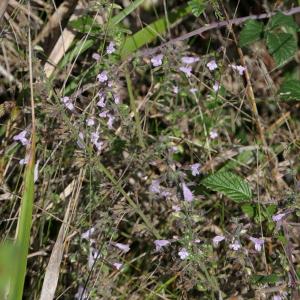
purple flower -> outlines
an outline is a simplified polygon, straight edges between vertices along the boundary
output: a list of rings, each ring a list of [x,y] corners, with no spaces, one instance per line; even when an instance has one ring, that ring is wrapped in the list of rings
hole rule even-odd
[[[65,96],[66,97],[61,98],[61,100],[64,104],[69,110],[73,111],[75,108],[69,97]]]
[[[116,105],[117,103],[117,105],[121,103],[120,98],[119,96],[115,95],[114,96],[114,101]]]
[[[20,160],[19,163],[21,165],[26,165],[29,161],[29,156],[25,156],[25,158]]]
[[[95,120],[92,118],[88,118],[86,121],[87,126],[93,126],[95,124]]]
[[[181,58],[182,63],[188,64],[192,64],[198,61],[199,61],[199,57],[193,57],[185,56]]]
[[[106,49],[106,53],[109,54],[111,54],[115,52],[116,51],[115,47],[115,43],[111,41]]]
[[[220,88],[220,85],[218,81],[216,81],[213,86],[213,90],[216,92],[218,92]]]
[[[282,300],[282,297],[279,295],[274,295],[272,299],[273,300]]]
[[[91,270],[95,262],[99,255],[99,251],[96,249],[92,247],[90,247],[88,262],[88,269]]]
[[[233,65],[229,65],[233,70],[237,70],[238,71],[240,75],[244,75],[243,74],[246,69],[246,68],[240,65],[236,65],[232,64]]]
[[[178,253],[179,256],[181,260],[185,260],[189,255],[188,251],[184,248],[182,248]]]
[[[199,90],[196,88],[191,88],[190,91],[192,94],[197,94],[195,93]]]
[[[108,110],[104,110],[106,111],[101,111],[103,112],[99,113],[99,117],[102,118],[106,118],[109,112]]]
[[[152,180],[152,182],[150,186],[149,185],[149,190],[150,192],[155,194],[159,194],[161,191],[160,181],[158,180]]]
[[[108,79],[108,75],[107,71],[102,71],[101,73],[97,75],[97,77],[98,81],[102,83],[107,81]]]
[[[239,241],[235,240],[234,241],[234,242],[229,245],[229,248],[235,251],[238,251],[241,247],[241,245]]]
[[[82,233],[81,237],[82,239],[91,240],[90,238],[93,233],[95,232],[95,228],[93,227],[91,227],[91,228],[86,231],[87,232]]]
[[[104,108],[106,105],[105,99],[105,95],[101,92],[100,91],[98,95],[99,97],[99,101],[97,102],[97,106],[102,107],[100,108]]]
[[[260,252],[262,248],[263,243],[264,245],[264,240],[262,239],[251,237],[248,238],[254,243],[255,249],[256,251]]]
[[[154,243],[156,247],[155,251],[156,249],[156,251],[160,251],[161,249],[171,243],[167,240],[155,240]]]
[[[77,144],[79,148],[83,149],[85,148],[84,139],[84,135],[81,131],[78,135]]]
[[[172,211],[173,209],[176,213],[177,212],[181,211],[181,207],[178,205],[172,205]]]
[[[272,215],[272,219],[274,222],[278,222],[282,220],[282,218],[287,214],[283,213],[278,213],[280,214],[277,214],[273,216]]]
[[[99,152],[102,150],[104,143],[100,141],[95,142],[94,144],[98,151]]]
[[[213,244],[214,246],[218,246],[218,245],[221,241],[225,240],[225,237],[223,236],[218,235],[214,237],[213,240]]]
[[[164,54],[161,54],[157,55],[151,58],[151,62],[154,67],[158,67],[158,66],[162,65],[163,55]]]
[[[91,135],[91,141],[93,144],[97,142],[99,138],[99,134],[97,130],[96,132],[92,132]]]
[[[93,53],[92,56],[92,58],[96,60],[96,61],[100,60],[100,55],[97,53]]]
[[[178,86],[173,86],[173,92],[176,94],[178,94],[179,90]]]
[[[118,270],[120,270],[122,268],[123,264],[121,263],[116,262],[112,264],[114,265],[113,266]]]
[[[113,129],[113,123],[115,119],[116,118],[112,115],[110,114],[109,113],[108,118],[107,124],[109,129]]]
[[[194,243],[198,244],[202,241],[200,239],[196,239],[195,238]]]
[[[210,71],[212,71],[218,68],[218,67],[215,60],[210,60],[212,61],[208,62],[206,66],[207,66]]]
[[[192,175],[195,176],[199,175],[200,173],[200,167],[201,167],[200,163],[195,163],[194,165],[193,163],[190,167],[191,171],[192,171]]]
[[[187,66],[182,66],[178,69],[181,71],[186,74],[187,77],[190,77],[192,75],[191,70],[192,72],[192,67],[189,66],[185,67]]]
[[[211,130],[209,133],[211,139],[216,139],[218,136],[218,134],[216,130]]]
[[[14,142],[15,141],[17,141],[21,142],[22,146],[23,144],[24,146],[29,144],[29,140],[26,138],[27,132],[28,131],[24,130],[22,131],[18,134],[13,137]]]
[[[189,202],[193,201],[193,199],[194,197],[192,192],[191,191],[183,181],[182,184],[182,188],[184,199],[185,201]]]
[[[128,244],[116,243],[113,245],[125,253],[129,252],[130,250],[130,246]]]

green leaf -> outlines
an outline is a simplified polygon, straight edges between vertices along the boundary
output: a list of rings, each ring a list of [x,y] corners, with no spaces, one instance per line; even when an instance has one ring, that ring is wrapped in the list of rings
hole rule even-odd
[[[79,32],[84,33],[89,33],[87,32],[94,33],[99,33],[101,32],[101,28],[99,25],[92,17],[88,16],[83,16],[71,21],[70,20],[69,24],[71,27]]]
[[[280,12],[277,13],[277,14],[272,17],[269,21],[267,26],[269,31],[270,30],[280,27],[289,27],[295,29],[293,30],[297,30],[298,26],[295,22],[292,16],[287,16]]]
[[[289,80],[285,80],[281,86],[279,93],[280,97],[286,100],[300,100],[300,81],[295,79],[287,79]]]
[[[280,279],[280,278],[277,274],[265,275],[260,275],[256,274],[256,275],[251,276],[251,281],[256,284],[273,284],[277,283]]]
[[[122,45],[119,53],[122,59],[126,58],[129,55],[133,53],[140,48],[148,43],[152,42],[154,40],[159,36],[164,34],[167,30],[168,26],[165,17],[162,17],[134,34],[134,35],[127,37],[124,41]],[[172,12],[168,16],[169,21],[171,27],[175,25],[178,21],[178,20],[187,15],[191,11],[188,5],[187,7],[180,8]]]
[[[262,37],[264,26],[262,22],[259,22],[254,20],[250,20],[246,22],[240,34],[240,46],[243,47],[258,40]]]
[[[241,206],[243,213],[244,213],[250,218],[252,218],[253,217],[255,213],[255,209],[254,208],[251,204],[247,203],[247,204],[242,205],[242,208]]]
[[[119,13],[110,20],[109,25],[110,26],[114,26],[121,22],[124,18],[134,11],[137,7],[141,5],[145,0],[136,0],[134,1]]]
[[[211,175],[205,179],[201,182],[204,186],[212,190],[223,194],[229,198],[236,202],[241,202],[246,200],[250,200],[252,196],[252,192],[248,183],[238,176],[230,172],[221,171]]]
[[[283,64],[293,57],[295,54],[297,50],[297,43],[296,39],[294,35],[289,33],[268,33],[267,36],[266,42],[270,53],[274,58],[276,62],[277,66],[279,66]]]
[[[194,16],[199,17],[205,10],[206,6],[206,2],[205,2],[202,0],[192,0],[188,2],[189,7],[190,7],[192,12]]]

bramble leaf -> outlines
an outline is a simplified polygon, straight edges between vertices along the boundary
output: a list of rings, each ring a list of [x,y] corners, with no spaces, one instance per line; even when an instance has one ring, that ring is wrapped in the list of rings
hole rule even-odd
[[[206,187],[212,190],[223,194],[229,198],[236,202],[241,202],[247,200],[251,200],[252,194],[250,187],[247,182],[246,182],[240,177],[230,172],[222,171],[211,175],[203,180],[201,183]]]
[[[300,100],[300,81],[295,79],[287,79],[289,80],[285,80],[281,86],[279,93],[280,97],[286,100]]]
[[[246,22],[240,34],[240,46],[243,47],[258,40],[262,37],[264,27],[263,23],[254,20],[250,20]]]
[[[275,33],[269,32],[267,36],[266,42],[271,55],[273,56],[276,62],[277,66],[279,66],[283,64],[288,61],[288,60],[294,56],[297,50],[297,43],[296,39],[294,35],[289,33]]]

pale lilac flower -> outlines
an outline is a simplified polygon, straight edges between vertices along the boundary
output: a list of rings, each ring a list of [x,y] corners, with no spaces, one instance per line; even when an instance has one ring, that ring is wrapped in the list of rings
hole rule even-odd
[[[199,57],[192,57],[186,56],[181,58],[182,63],[188,64],[192,64],[198,61],[199,61]]]
[[[164,54],[161,54],[157,55],[151,58],[151,62],[154,67],[158,67],[158,66],[162,65],[163,55]]]
[[[29,161],[29,156],[25,156],[25,158],[20,160],[19,163],[21,165],[26,165]]]
[[[75,108],[69,97],[65,96],[66,97],[61,98],[61,100],[64,104],[69,110],[73,111]]]
[[[93,144],[97,142],[99,138],[99,134],[97,130],[96,132],[92,132],[91,135],[91,141]]]
[[[116,51],[115,47],[115,43],[111,41],[106,49],[106,53],[109,54],[111,54],[115,52]]]
[[[251,237],[248,238],[254,243],[255,249],[256,251],[260,252],[262,248],[263,243],[264,245],[264,240],[262,239]]]
[[[172,209],[176,212],[177,212],[181,211],[181,207],[178,205],[172,205]]]
[[[192,171],[192,175],[195,176],[199,175],[200,173],[200,167],[201,167],[200,163],[195,163],[194,165],[193,163],[190,167],[191,171]]]
[[[104,108],[106,105],[105,99],[105,95],[101,92],[100,91],[98,95],[99,97],[99,101],[97,102],[97,106],[102,107],[100,108]]]
[[[116,243],[113,245],[125,253],[129,252],[130,250],[130,246],[128,244]]]
[[[149,185],[149,190],[150,192],[155,194],[159,194],[161,191],[160,181],[158,180],[152,180],[152,182],[150,186]]]
[[[108,119],[107,124],[109,129],[113,129],[113,123],[115,119],[115,117],[114,116],[109,114],[108,117]]]
[[[211,130],[209,133],[211,139],[216,139],[218,136],[218,134],[216,130]]]
[[[101,111],[103,112],[99,113],[99,117],[102,118],[106,118],[109,112],[108,110],[104,110],[106,111]]]
[[[274,295],[272,299],[273,300],[282,300],[282,297],[279,295]]]
[[[229,245],[229,248],[235,251],[238,251],[241,247],[241,245],[239,241],[235,240],[234,242]]]
[[[185,260],[189,255],[188,251],[184,248],[182,248],[178,253],[179,256],[181,260]]]
[[[184,199],[185,201],[190,202],[192,201],[194,197],[193,198],[193,193],[191,191],[183,181],[182,184],[182,188]]]
[[[200,239],[196,239],[195,238],[194,243],[198,244],[202,241]]]
[[[93,53],[92,56],[92,58],[96,60],[97,61],[101,60],[100,59],[100,55],[97,53]]]
[[[282,220],[282,218],[287,214],[283,213],[278,213],[280,214],[277,214],[273,216],[272,215],[272,219],[274,222],[278,222]]]
[[[88,293],[86,289],[82,286],[80,285],[78,288],[78,290],[74,297],[76,298],[74,299],[81,300],[88,300]]]
[[[173,86],[173,92],[176,94],[178,94],[179,90],[178,86]]]
[[[233,70],[237,70],[238,71],[240,75],[244,75],[243,74],[246,69],[246,68],[240,65],[236,65],[232,64],[233,65],[229,65]]]
[[[123,264],[121,263],[116,262],[112,264],[114,265],[113,266],[118,270],[120,270],[122,268]]]
[[[115,104],[117,104],[117,105],[121,103],[120,98],[120,97],[116,95],[115,94],[114,99]]]
[[[110,81],[108,81],[107,85],[108,87],[112,87],[114,83],[112,80]]]
[[[192,94],[197,94],[195,93],[199,90],[196,88],[191,88],[190,91]]]
[[[93,126],[95,124],[95,120],[92,118],[88,118],[86,121],[87,126]]]
[[[90,238],[93,233],[95,232],[95,228],[93,227],[91,227],[91,228],[87,230],[87,231],[81,234],[81,237],[82,239],[91,240]]]
[[[96,249],[92,247],[90,247],[88,262],[88,269],[91,270],[96,260],[99,255],[99,251]]]
[[[98,81],[102,83],[107,81],[108,79],[108,75],[107,71],[102,71],[101,73],[97,75],[97,77]]]
[[[220,88],[220,86],[219,82],[216,81],[213,86],[213,90],[216,92],[218,92]]]
[[[213,244],[215,247],[219,245],[218,244],[222,241],[225,240],[225,237],[223,236],[218,235],[214,237],[213,240]]]
[[[161,193],[161,196],[164,197],[168,197],[172,195],[169,191],[165,190],[164,189]]]
[[[85,148],[84,139],[84,135],[81,131],[78,135],[77,144],[79,148],[83,149]]]
[[[38,169],[40,161],[41,160],[37,160],[34,168],[34,183],[38,180],[39,174]]]
[[[29,140],[26,138],[27,132],[28,131],[24,130],[22,131],[18,134],[13,137],[13,140],[16,141],[20,141],[23,146],[24,144],[24,146],[29,144]]]
[[[156,251],[160,251],[161,249],[171,243],[167,240],[155,240],[154,243],[156,247],[155,251],[156,249]]]
[[[100,141],[96,141],[95,143],[94,141],[94,144],[98,151],[99,152],[102,150],[104,143]]]
[[[212,71],[218,68],[218,67],[215,60],[210,60],[212,61],[208,62],[206,66],[207,66],[210,71]]]
[[[190,77],[192,75],[191,70],[192,72],[192,67],[188,66],[182,66],[178,69],[181,71],[186,74],[187,77]]]

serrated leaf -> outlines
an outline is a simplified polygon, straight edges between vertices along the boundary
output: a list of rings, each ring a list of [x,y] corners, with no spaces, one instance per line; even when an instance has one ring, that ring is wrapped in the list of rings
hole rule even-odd
[[[300,81],[295,79],[289,79],[285,81],[282,83],[279,93],[280,97],[286,100],[300,100]]]
[[[295,22],[292,16],[287,16],[280,12],[279,12],[271,18],[268,23],[268,29],[270,30],[274,29],[278,27],[289,27],[294,29],[297,30],[298,26]]]
[[[241,202],[247,200],[251,200],[252,194],[250,187],[247,182],[246,182],[240,177],[230,172],[221,171],[211,175],[205,179],[201,182],[204,186],[214,191],[221,193],[225,195],[229,198],[236,202]]]
[[[192,0],[188,2],[188,6],[189,5],[194,16],[198,17],[205,11],[206,3],[202,0]]]
[[[255,20],[250,20],[246,22],[240,34],[240,46],[243,47],[260,39],[262,36],[264,26],[263,23],[259,22]]]
[[[279,66],[283,64],[288,61],[288,60],[294,56],[297,50],[297,43],[296,39],[294,35],[289,33],[273,33],[269,32],[267,36],[266,42],[270,53],[274,58],[276,62],[277,66]]]

